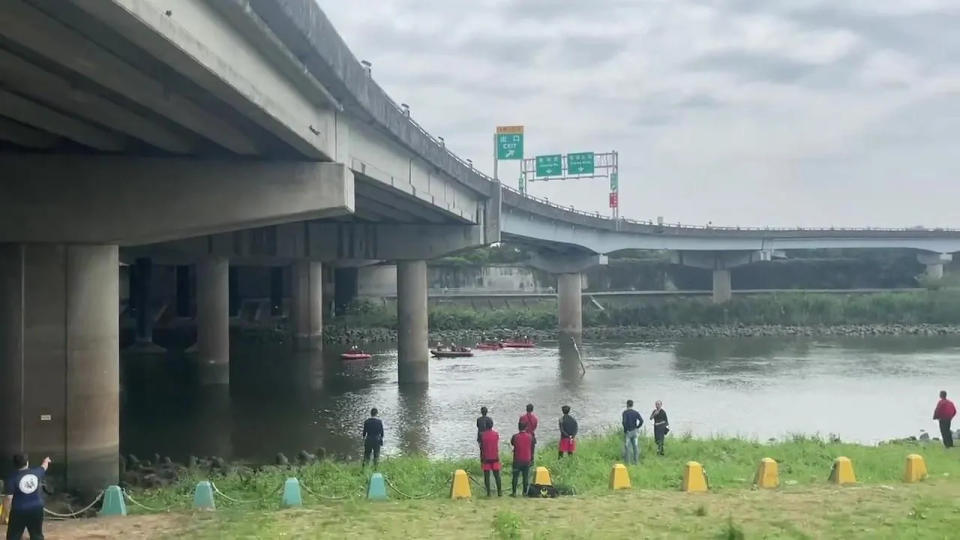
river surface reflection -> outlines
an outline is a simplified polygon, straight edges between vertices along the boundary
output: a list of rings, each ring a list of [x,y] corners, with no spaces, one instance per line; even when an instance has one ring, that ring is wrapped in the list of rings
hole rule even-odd
[[[532,402],[541,420],[539,439],[554,442],[560,405],[570,404],[584,434],[595,433],[617,424],[624,400],[631,398],[647,413],[657,398],[663,400],[675,433],[739,435],[762,439],[797,433],[838,434],[844,439],[871,443],[937,429],[930,417],[940,388],[960,396],[960,336],[930,337],[881,337],[861,338],[702,338],[669,343],[589,342],[582,347],[583,372],[576,353],[547,342],[537,349],[478,352],[474,358],[431,360],[429,388],[398,388],[396,350],[384,344],[371,361],[339,361],[340,348],[307,354],[249,348],[233,353],[230,387],[199,387],[190,362],[174,354],[164,357],[124,356],[122,360],[121,451],[150,457],[154,452],[184,460],[189,453],[268,462],[279,451],[291,456],[303,448],[312,452],[321,447],[334,456],[357,457],[360,426],[370,407],[379,407],[386,428],[385,453],[473,456],[475,452],[475,418],[481,405],[488,406],[500,432],[511,433],[525,403]]]

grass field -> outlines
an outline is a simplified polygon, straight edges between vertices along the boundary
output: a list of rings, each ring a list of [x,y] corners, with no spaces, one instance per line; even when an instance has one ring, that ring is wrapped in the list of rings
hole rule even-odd
[[[960,522],[960,481],[940,476],[919,484],[869,484],[842,487],[816,486],[785,486],[778,490],[762,491],[740,488],[693,495],[672,490],[638,489],[550,499],[475,498],[471,500],[434,500],[371,502],[356,500],[315,504],[297,510],[261,510],[221,509],[214,513],[185,512],[51,524],[50,538],[379,538],[531,539],[742,538],[920,538],[939,539],[956,538]]]
[[[826,483],[834,458],[845,455],[853,461],[858,481],[865,484],[900,482],[906,455],[916,453],[923,455],[932,476],[960,478],[960,454],[943,449],[939,443],[895,443],[876,446],[830,442],[817,438],[799,436],[777,442],[760,442],[734,438],[703,439],[669,436],[666,457],[655,456],[651,437],[642,437],[642,464],[629,467],[632,484],[637,488],[679,491],[683,464],[690,460],[702,463],[707,472],[711,490],[715,492],[750,489],[758,462],[763,456],[778,460],[782,484],[786,486],[817,486]],[[304,496],[308,503],[337,498],[363,498],[369,471],[363,471],[357,463],[324,461],[302,467],[267,467],[256,473],[240,471],[212,478],[221,491],[233,499],[256,502],[242,504],[244,508],[273,509],[279,506],[278,489],[286,478],[296,476],[309,491]],[[621,461],[622,442],[618,433],[578,440],[578,453],[571,459],[557,460],[555,443],[537,448],[537,464],[548,467],[558,488],[582,495],[606,493],[611,464]],[[418,456],[401,456],[385,460],[379,469],[398,491],[390,494],[395,497],[442,497],[447,493],[452,472],[462,468],[476,478],[481,476],[478,459],[430,459]],[[192,470],[181,482],[162,489],[133,491],[134,497],[148,507],[190,509],[195,483],[210,476],[201,470]],[[509,451],[503,446],[500,455],[509,471]],[[235,506],[229,500],[221,499],[225,507]],[[510,437],[501,433],[501,441],[505,443]]]

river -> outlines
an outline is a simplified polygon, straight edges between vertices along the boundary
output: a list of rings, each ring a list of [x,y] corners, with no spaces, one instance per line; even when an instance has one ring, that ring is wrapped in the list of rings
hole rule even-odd
[[[435,456],[471,456],[475,454],[475,419],[481,405],[487,406],[501,433],[512,433],[526,403],[533,403],[542,422],[537,437],[547,442],[556,440],[560,405],[569,404],[583,434],[597,433],[617,424],[626,398],[633,399],[641,411],[648,414],[656,399],[662,399],[674,433],[738,435],[762,440],[794,434],[837,434],[844,440],[869,443],[916,434],[922,429],[938,434],[931,416],[939,389],[960,395],[960,336],[925,337],[889,336],[862,338],[701,338],[669,343],[587,342],[582,346],[583,370],[575,352],[560,354],[556,343],[544,343],[536,349],[478,352],[474,358],[431,360],[429,388],[402,389],[397,386],[396,350],[385,344],[371,361],[339,361],[341,349],[329,347],[321,353],[293,354],[269,348],[249,348],[233,352],[230,388],[197,386],[191,363],[180,356],[123,356],[121,367],[121,450],[144,457],[157,453],[181,460],[190,454],[270,462],[278,451],[293,457],[298,451],[325,448],[329,456],[357,457],[360,425],[371,407],[379,407],[386,428],[385,453],[420,452]]]

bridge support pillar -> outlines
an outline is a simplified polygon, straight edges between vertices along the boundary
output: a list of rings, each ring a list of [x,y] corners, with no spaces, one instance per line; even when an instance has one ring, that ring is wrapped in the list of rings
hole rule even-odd
[[[558,324],[561,334],[579,339],[582,332],[582,304],[581,291],[582,278],[580,273],[565,273],[557,275],[558,310]]]
[[[135,338],[134,349],[143,352],[163,352],[162,348],[153,343],[154,314],[151,306],[152,262],[150,258],[142,257],[136,259],[131,271],[131,285],[130,296],[135,312]]]
[[[36,464],[47,454],[54,459],[50,477],[64,479],[67,487],[88,496],[119,480],[119,260],[117,245],[28,244],[0,243],[0,397],[0,473],[8,472],[11,454],[28,451]]]
[[[944,272],[944,265],[952,261],[952,254],[944,253],[920,253],[917,257],[918,261],[926,266],[926,274],[927,278],[937,280],[943,278]]]
[[[398,261],[397,266],[397,303],[398,325],[398,379],[400,384],[427,384],[429,379],[428,366],[429,357],[428,342],[427,275],[427,266],[424,260]]]
[[[201,383],[206,384],[229,384],[229,264],[227,259],[222,257],[209,257],[198,263],[196,275],[197,317],[197,349]]]
[[[785,258],[784,252],[775,250],[762,250],[758,251],[684,251],[674,252],[672,256],[673,263],[688,266],[712,270],[713,288],[713,303],[723,303],[732,299],[731,269],[740,266],[757,262],[769,261],[779,258]]]
[[[322,311],[323,307],[322,288],[322,266],[320,262],[310,261],[299,261],[294,264],[292,275],[293,279],[292,303],[296,345],[299,350],[319,350],[322,346]]]
[[[732,299],[731,271],[728,269],[713,269],[712,276],[713,290],[712,299],[714,303],[723,303]]]

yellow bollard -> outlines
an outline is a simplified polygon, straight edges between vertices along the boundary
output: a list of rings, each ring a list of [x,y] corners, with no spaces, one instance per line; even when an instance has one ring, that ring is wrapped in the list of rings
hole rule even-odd
[[[755,478],[754,484],[759,488],[775,488],[779,487],[778,464],[773,458],[763,458],[760,462]]]
[[[685,464],[683,476],[682,490],[688,492],[707,492],[707,484],[705,474],[702,466],[699,462],[690,461]]]
[[[471,498],[471,491],[468,474],[464,470],[458,469],[453,474],[450,495],[451,499],[467,499]]]
[[[830,475],[830,482],[838,485],[851,484],[856,483],[856,480],[852,463],[850,459],[846,457],[839,457],[834,460],[833,468]]]
[[[540,485],[548,485],[552,486],[551,477],[549,471],[546,467],[540,466],[536,468],[533,483]]]
[[[906,463],[904,475],[904,482],[911,483],[920,481],[927,478],[927,471],[924,459],[921,455],[915,454],[909,454],[906,459]]]
[[[610,490],[630,489],[631,485],[627,469],[624,465],[618,463],[613,466],[610,476]]]

